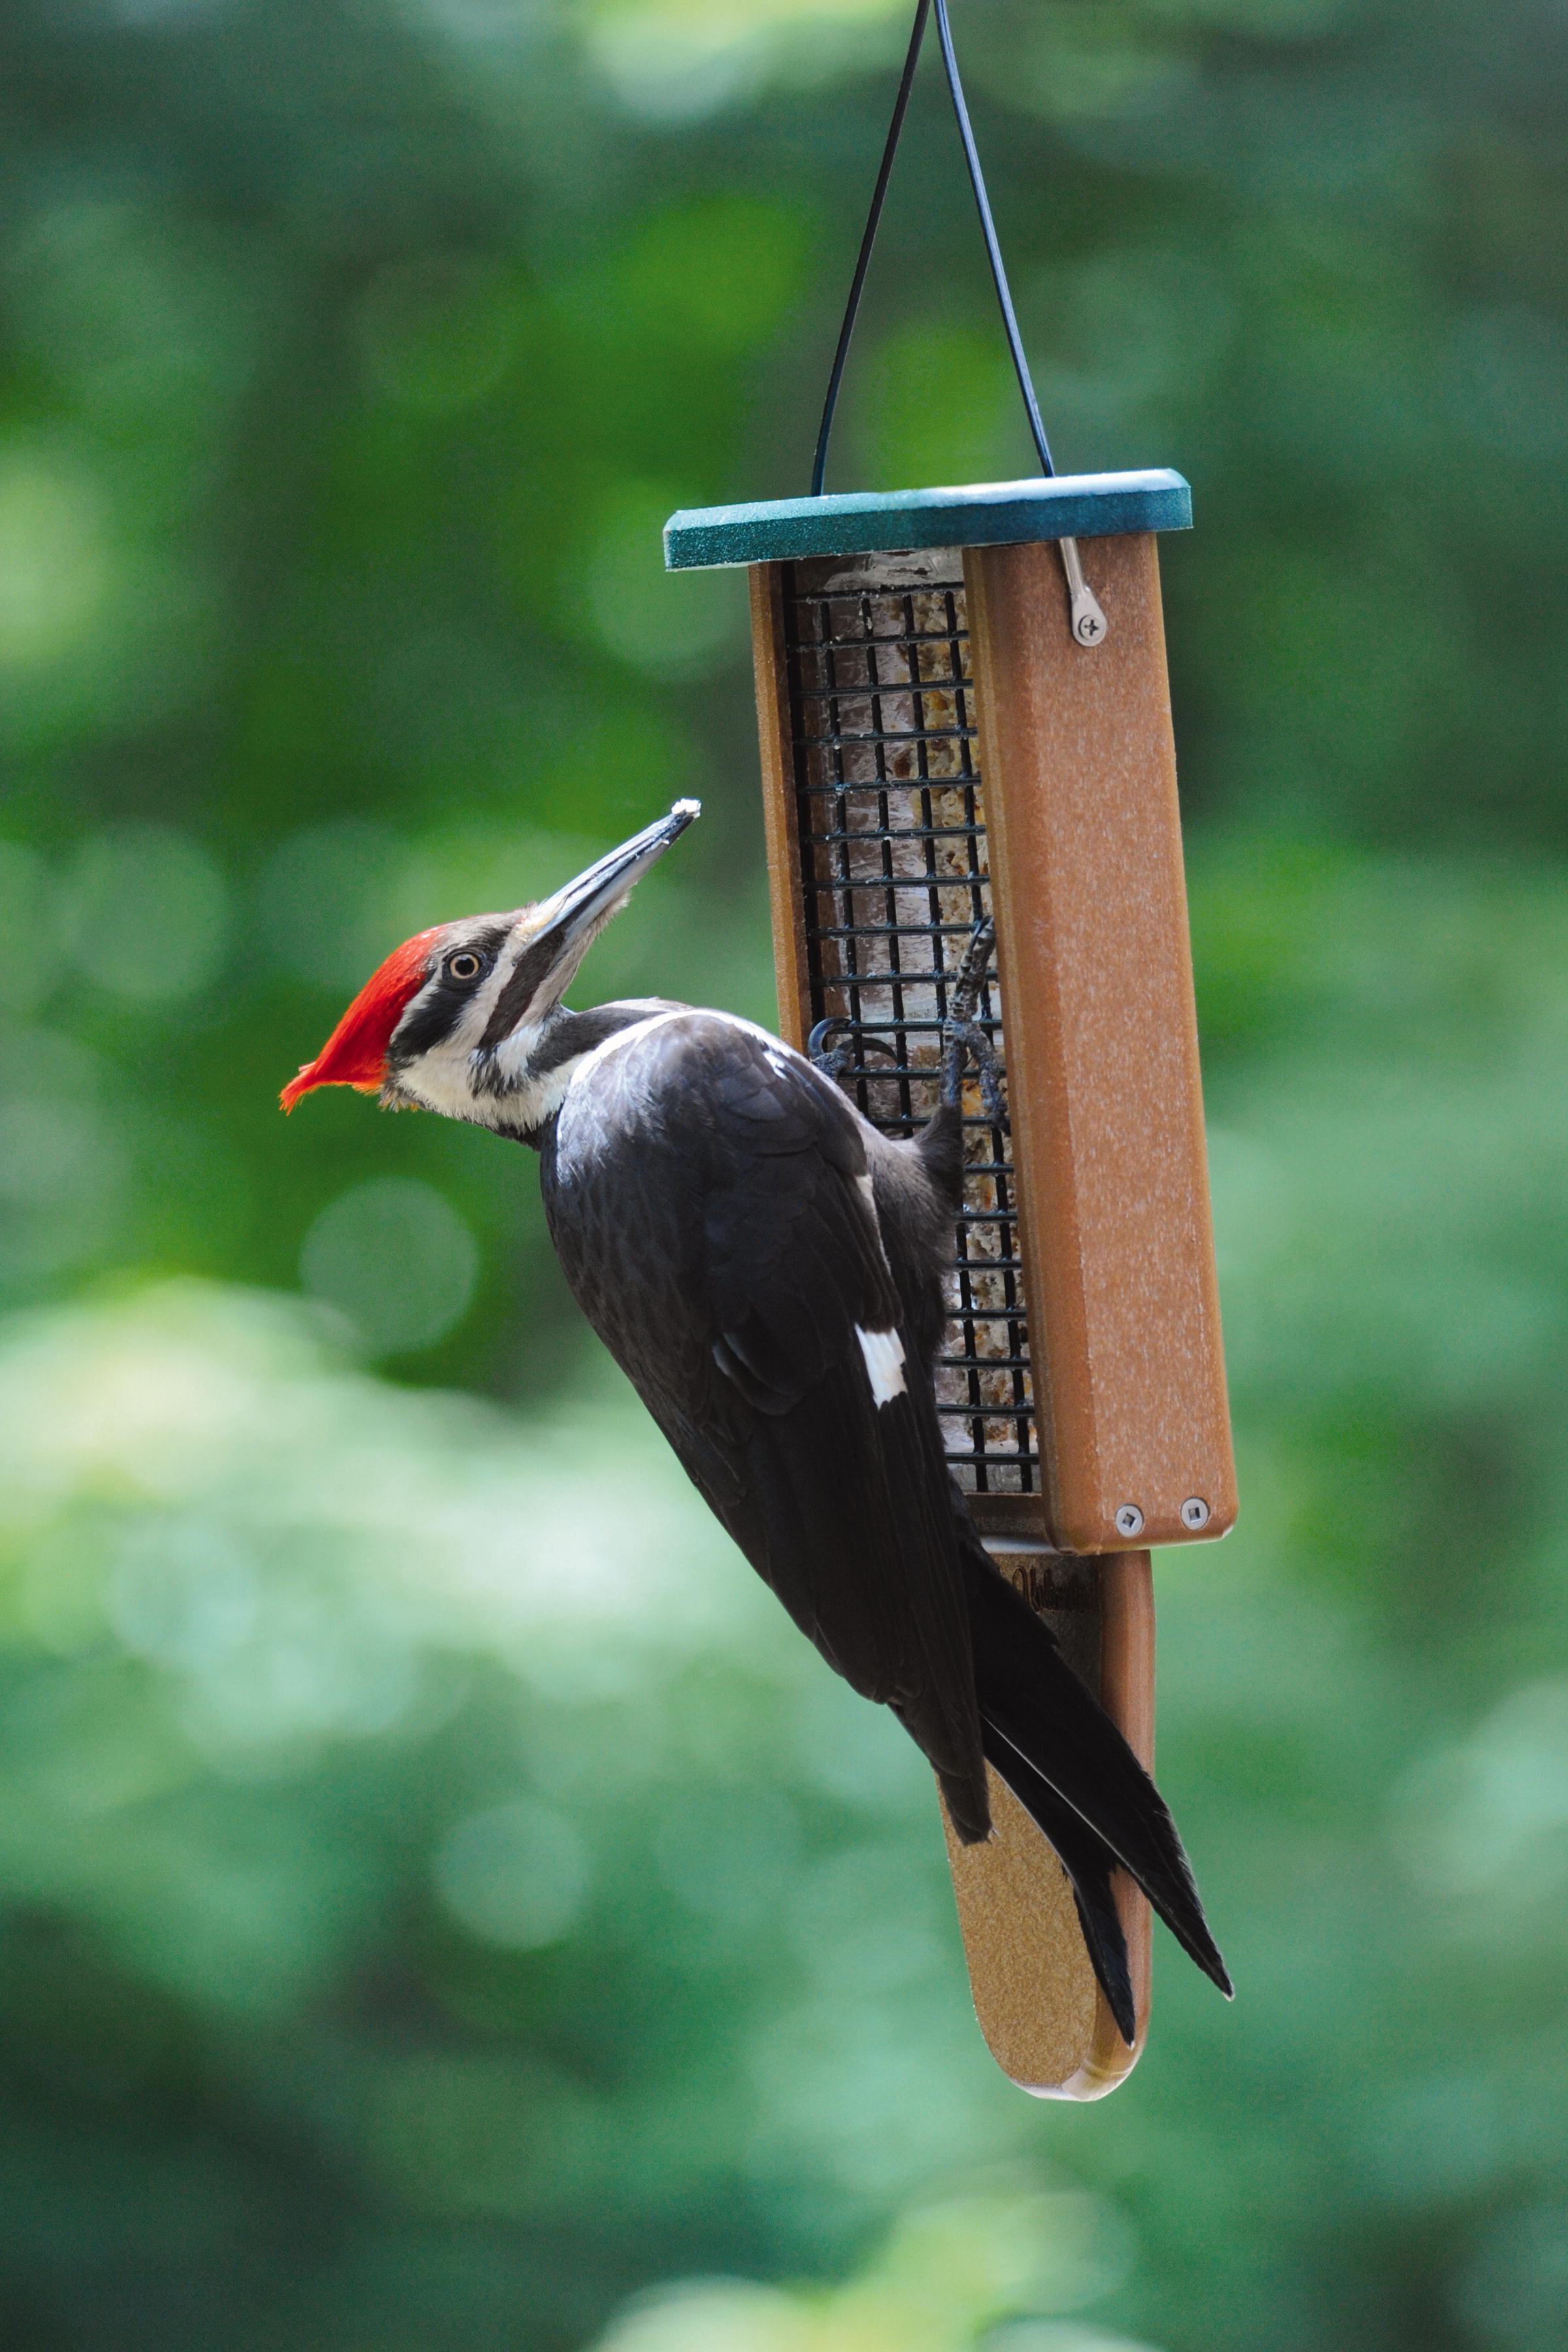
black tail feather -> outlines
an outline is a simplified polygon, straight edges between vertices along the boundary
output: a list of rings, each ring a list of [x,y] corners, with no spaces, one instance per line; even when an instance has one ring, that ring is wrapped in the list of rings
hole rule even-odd
[[[1136,2016],[1125,1938],[1111,1891],[1110,1874],[1116,1862],[1101,1839],[991,1724],[983,1720],[983,1742],[987,1760],[1032,1817],[1057,1853],[1071,1885],[1079,1924],[1092,1967],[1124,2042],[1131,2046],[1136,2033]]]
[[[1164,1802],[1118,1729],[1063,1657],[1050,1632],[991,1562],[976,1537],[963,1545],[977,1693],[984,1719],[1088,1826],[1133,1877],[1194,1963],[1229,1997],[1234,1989],[1205,1921],[1184,1849]]]

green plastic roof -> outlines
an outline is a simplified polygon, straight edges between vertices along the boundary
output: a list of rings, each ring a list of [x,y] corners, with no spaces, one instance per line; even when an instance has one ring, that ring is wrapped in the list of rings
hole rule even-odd
[[[679,511],[669,519],[663,534],[667,569],[710,568],[798,558],[1032,541],[1187,529],[1192,523],[1190,487],[1178,473],[1163,468],[1124,473],[1033,478],[1010,482],[883,493],[850,493]]]

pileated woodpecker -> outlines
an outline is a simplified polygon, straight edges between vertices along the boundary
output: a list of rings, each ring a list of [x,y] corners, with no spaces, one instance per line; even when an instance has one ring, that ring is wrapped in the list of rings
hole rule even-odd
[[[1038,1823],[1069,1874],[1090,1959],[1125,2039],[1136,2031],[1126,1950],[1110,1885],[1118,1863],[1130,1872],[1199,1967],[1230,1993],[1173,1822],[1152,1781],[1042,1623],[987,1557],[943,1458],[931,1374],[946,1318],[941,1271],[963,1185],[960,1079],[974,1034],[960,1003],[949,1026],[941,1106],[912,1141],[890,1142],[867,1122],[823,1068],[743,1018],[644,998],[574,1013],[561,1001],[587,948],[700,810],[687,800],[540,904],[437,926],[403,944],[365,984],[319,1055],[282,1091],[285,1109],[315,1087],[340,1084],[485,1127],[539,1150],[549,1227],[571,1288],[716,1516],[829,1664],[866,1697],[888,1704],[932,1763],[955,1831],[968,1843],[990,1834],[987,1760]]]

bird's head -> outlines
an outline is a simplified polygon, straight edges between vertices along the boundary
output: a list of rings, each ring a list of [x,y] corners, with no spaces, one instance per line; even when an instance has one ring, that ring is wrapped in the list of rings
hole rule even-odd
[[[626,903],[636,883],[700,814],[700,803],[681,800],[668,814],[594,864],[544,901],[508,913],[466,918],[419,933],[395,950],[360,991],[320,1053],[281,1091],[285,1111],[313,1088],[338,1084],[377,1095],[387,1108],[422,1108],[505,1131],[528,1132],[547,1117],[565,1082],[547,1083],[563,1066],[556,1031],[573,1018],[560,1003],[591,942]]]

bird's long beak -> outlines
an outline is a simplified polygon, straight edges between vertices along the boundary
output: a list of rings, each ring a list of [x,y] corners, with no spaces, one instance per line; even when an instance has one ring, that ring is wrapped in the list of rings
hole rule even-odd
[[[563,951],[587,934],[591,936],[626,903],[637,883],[700,814],[700,803],[691,799],[676,802],[668,816],[655,822],[579,875],[535,909],[535,940],[558,940]]]
[[[496,1002],[480,1046],[493,1050],[518,1028],[542,1018],[564,992],[594,937],[626,902],[637,883],[700,814],[700,803],[693,799],[676,802],[668,815],[650,824],[528,912],[527,942]]]

